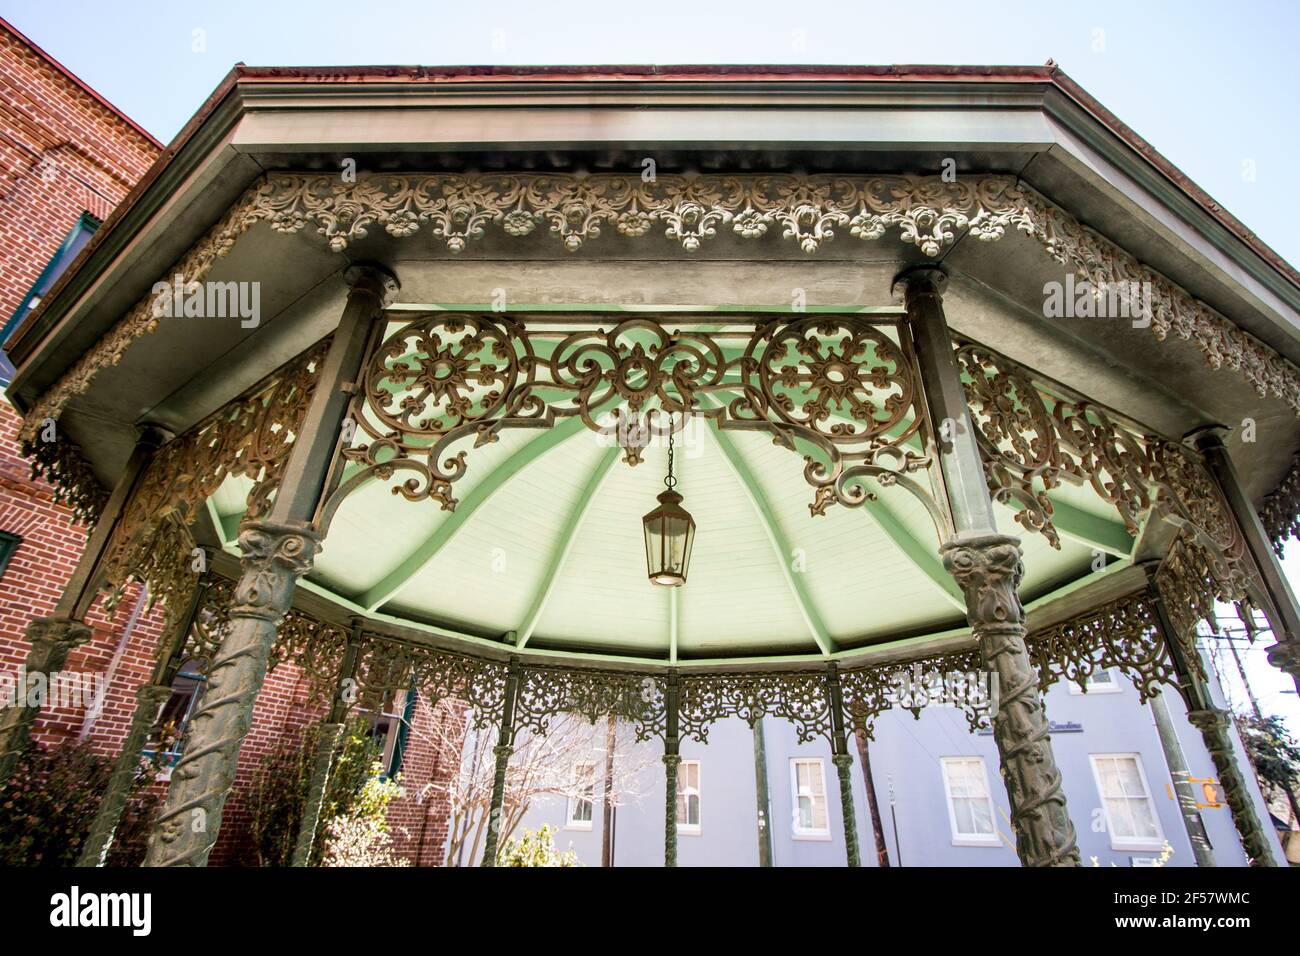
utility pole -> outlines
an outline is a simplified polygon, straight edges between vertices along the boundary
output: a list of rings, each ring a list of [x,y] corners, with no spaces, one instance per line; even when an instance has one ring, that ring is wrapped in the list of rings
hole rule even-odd
[[[602,867],[612,867],[614,858],[613,828],[614,822],[613,789],[616,740],[616,719],[612,714],[607,717],[606,740],[606,754],[603,802]]]
[[[883,868],[888,868],[890,863],[877,796],[875,790],[866,734],[860,729],[855,734],[860,758],[863,768],[865,786],[874,839],[877,851],[878,865]]]
[[[773,867],[770,819],[770,798],[768,784],[765,742],[762,717],[754,722],[753,731],[757,810],[757,828],[759,855],[759,866],[764,867]]]

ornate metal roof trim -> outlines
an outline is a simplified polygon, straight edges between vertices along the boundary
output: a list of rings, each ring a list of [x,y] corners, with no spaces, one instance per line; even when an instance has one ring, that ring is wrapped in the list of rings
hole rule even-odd
[[[1300,536],[1300,454],[1296,454],[1289,471],[1277,488],[1265,498],[1259,512],[1261,520],[1278,556],[1283,557],[1284,541],[1293,536]]]
[[[934,258],[954,243],[959,229],[981,241],[996,241],[1013,228],[1036,238],[1051,257],[1093,283],[1142,282],[1151,284],[1152,333],[1162,341],[1171,333],[1195,343],[1213,369],[1226,365],[1240,372],[1262,397],[1272,394],[1300,413],[1300,370],[1269,347],[1027,186],[1008,176],[968,176],[951,183],[938,177],[817,175],[664,175],[645,182],[640,175],[476,174],[362,174],[349,184],[338,176],[270,173],[255,181],[224,217],[166,275],[180,274],[186,284],[202,280],[242,234],[259,221],[282,233],[297,233],[310,226],[337,252],[378,226],[396,238],[411,236],[426,225],[455,253],[495,224],[510,236],[526,236],[542,226],[572,252],[610,227],[627,238],[640,238],[663,226],[665,236],[692,253],[727,224],[742,238],[756,239],[775,229],[811,254],[843,228],[854,238],[873,241],[896,227],[900,239]],[[74,396],[84,392],[99,371],[118,362],[133,340],[158,328],[153,293],[144,298],[38,400],[27,416],[20,437],[31,441],[43,420],[56,417]]]

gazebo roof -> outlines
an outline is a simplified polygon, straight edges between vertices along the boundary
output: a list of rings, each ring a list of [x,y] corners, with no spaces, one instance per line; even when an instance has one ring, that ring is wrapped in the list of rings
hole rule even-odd
[[[803,296],[812,312],[898,317],[890,284],[903,267],[939,261],[952,278],[947,315],[955,332],[1038,374],[1055,393],[1095,400],[1148,433],[1175,439],[1201,424],[1253,421],[1270,440],[1232,447],[1256,501],[1279,484],[1299,444],[1300,279],[1297,272],[1055,67],[464,67],[264,68],[236,66],[7,347],[18,369],[9,397],[33,420],[53,414],[105,487],[120,475],[141,421],[183,433],[333,330],[346,292],[337,275],[352,261],[384,262],[403,284],[395,312],[490,313],[498,290],[521,321],[615,322],[630,308],[669,329],[717,309],[735,312],[737,328]],[[663,448],[650,448],[635,469],[571,419],[548,431],[506,431],[471,455],[454,512],[393,496],[385,482],[366,484],[342,505],[307,586],[342,608],[456,638],[547,653],[668,662],[801,659],[960,638],[964,602],[935,555],[936,533],[924,507],[898,487],[881,488],[870,506],[811,515],[802,461],[761,434],[700,427],[679,459],[683,494],[700,527],[688,587],[676,592],[647,584],[639,525],[663,478]],[[1089,486],[1049,487],[1060,542],[1027,533],[1025,598],[1045,610],[1073,591],[1094,594],[1163,544],[1130,530]],[[1071,272],[1153,278],[1169,304],[1156,328],[1043,317],[1043,286]],[[139,311],[154,284],[198,263],[206,280],[261,283],[260,324],[152,322]],[[578,229],[565,222],[569,199],[595,207],[639,177],[652,159],[662,205],[647,230],[626,229],[607,208]],[[231,548],[248,487],[231,478],[210,501],[211,541]],[[716,196],[717,221],[687,237],[672,220],[695,187]],[[493,203],[518,185],[536,228],[503,229],[509,209]],[[774,205],[762,228],[740,229],[737,219],[752,201]],[[467,225],[432,207],[454,193],[470,211]],[[330,192],[350,160],[361,185]],[[999,505],[1001,528],[1016,531],[1014,504]],[[855,230],[848,213],[869,205],[872,221]],[[422,213],[400,226],[402,194]],[[1120,559],[1099,570],[1097,553]]]

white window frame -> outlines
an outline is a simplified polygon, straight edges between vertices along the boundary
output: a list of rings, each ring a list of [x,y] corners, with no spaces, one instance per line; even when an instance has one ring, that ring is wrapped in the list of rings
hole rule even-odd
[[[1156,803],[1146,775],[1141,755],[1134,752],[1126,753],[1105,753],[1089,754],[1089,760],[1094,779],[1094,784],[1106,822],[1108,838],[1112,849],[1130,851],[1144,851],[1163,850],[1166,841]],[[1110,816],[1098,769],[1098,759],[1115,759],[1117,758],[1130,758],[1134,761],[1145,792],[1147,801],[1156,830],[1156,837],[1118,836],[1115,831],[1114,823]]]
[[[691,824],[678,820],[676,827],[678,835],[699,836],[702,831],[702,773],[699,760],[682,760],[679,765],[678,781],[680,785],[682,772],[689,766],[694,766],[696,770],[697,784],[695,788],[695,795],[697,799],[699,810],[699,822]],[[683,789],[678,789],[677,793],[683,793]]]
[[[790,772],[792,807],[791,819],[792,839],[799,840],[827,842],[831,840],[831,827],[829,797],[826,788],[825,763],[821,757],[796,757],[789,760]],[[823,802],[826,824],[825,828],[802,828],[799,823],[799,806],[798,767],[801,763],[816,764],[821,781],[821,798]]]
[[[573,770],[574,781],[575,785],[581,782],[581,769],[585,767],[589,769],[588,776],[591,788],[591,798],[585,798],[569,795],[566,800],[566,818],[565,829],[569,830],[592,831],[595,817],[595,795],[596,787],[595,774],[596,770],[594,761],[583,761],[574,765]],[[574,819],[574,810],[584,802],[591,807],[590,819],[586,820]]]
[[[1095,671],[1093,676],[1100,671],[1104,671],[1110,674],[1111,679],[1110,683],[1095,685],[1091,675],[1088,679],[1086,689],[1082,689],[1075,681],[1068,681],[1069,693],[1076,696],[1111,694],[1122,692],[1123,688],[1115,668],[1108,667],[1106,668],[1099,668]]]
[[[998,833],[996,811],[988,778],[987,765],[983,757],[975,755],[940,757],[940,767],[942,776],[953,846],[963,847],[986,847],[1003,845]],[[988,804],[989,818],[994,828],[991,834],[964,833],[959,831],[948,769],[952,764],[967,763],[977,761],[983,780],[986,800]]]

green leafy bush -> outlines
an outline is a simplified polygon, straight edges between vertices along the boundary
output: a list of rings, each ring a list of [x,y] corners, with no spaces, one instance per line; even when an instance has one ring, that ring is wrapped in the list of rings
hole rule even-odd
[[[578,867],[582,866],[574,850],[558,851],[554,842],[555,828],[545,823],[541,828],[535,831],[524,828],[519,838],[508,839],[497,855],[498,866],[507,867]]]
[[[20,756],[11,779],[0,783],[0,866],[74,866],[86,839],[111,775],[113,760],[95,753],[90,741],[64,741],[48,749],[32,741]],[[106,862],[108,866],[138,866],[143,860],[149,832],[162,797],[157,788],[151,788],[158,769],[156,761],[142,761]]]
[[[397,779],[380,779],[381,763],[375,760],[370,769],[369,776],[355,802],[345,812],[335,816],[325,824],[325,847],[321,865],[328,867],[403,867],[411,865],[408,859],[397,856],[387,820],[388,805],[403,792]]]
[[[305,728],[300,740],[284,742],[265,757],[247,797],[250,808],[250,864],[258,866],[289,866],[305,808],[322,725],[316,723]],[[310,865],[320,865],[324,849],[326,821],[346,814],[362,795],[372,775],[372,765],[378,756],[378,746],[368,734],[368,722],[363,718],[354,718],[345,725],[340,752],[333,764],[310,861]]]

